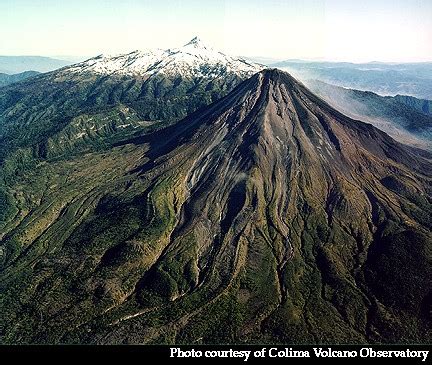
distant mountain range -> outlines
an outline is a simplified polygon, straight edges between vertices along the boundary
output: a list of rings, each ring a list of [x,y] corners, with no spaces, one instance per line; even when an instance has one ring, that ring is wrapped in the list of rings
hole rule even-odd
[[[429,109],[432,101],[419,99],[412,97],[398,95],[394,97],[386,96],[381,96],[369,91],[362,91],[340,87],[315,80],[306,80],[305,83],[311,90],[334,107],[352,118],[369,122],[401,142],[425,148],[432,149],[432,116]]]
[[[432,117],[432,100],[428,100],[420,99],[410,96],[404,95],[397,95],[393,98],[399,102],[409,106],[418,111],[426,115],[431,115]]]
[[[276,63],[270,66],[280,68],[289,72],[301,80],[314,79],[339,86],[366,91],[371,91],[383,95],[387,95],[394,96],[398,94],[413,96],[424,99],[432,100],[432,63],[419,63],[397,64],[376,63],[356,64],[344,62],[313,62],[292,60]]]
[[[68,61],[51,58],[47,57],[37,56],[0,56],[0,73],[3,73],[11,75],[14,74],[22,73],[26,71],[49,72],[62,67],[67,66],[72,64],[72,62]]]
[[[31,77],[35,76],[39,74],[39,72],[33,71],[27,71],[20,73],[11,75],[7,74],[0,73],[0,87],[8,85],[17,82],[22,81]]]

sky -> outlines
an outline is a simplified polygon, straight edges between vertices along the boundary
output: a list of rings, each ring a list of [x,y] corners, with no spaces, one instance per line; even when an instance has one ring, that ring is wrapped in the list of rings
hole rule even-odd
[[[432,61],[432,0],[224,0],[72,0],[0,0],[0,55],[35,55],[63,57],[88,57],[100,54],[112,54],[128,52],[138,49],[161,48],[165,49],[181,46],[195,36],[199,36],[203,41],[214,48],[233,55],[279,59],[304,59],[359,62],[378,61],[409,62]]]

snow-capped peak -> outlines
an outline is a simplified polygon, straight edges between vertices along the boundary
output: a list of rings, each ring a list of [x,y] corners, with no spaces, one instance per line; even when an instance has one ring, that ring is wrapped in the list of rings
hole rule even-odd
[[[197,36],[184,45],[184,47],[191,46],[195,47],[196,48],[207,48],[206,46],[201,39]]]
[[[246,61],[240,58],[228,56],[204,44],[201,39],[195,37],[183,46],[179,48],[164,50],[159,49],[147,51],[135,51],[130,53],[117,55],[113,56],[109,55],[101,55],[70,67],[63,69],[64,72],[83,73],[93,73],[107,75],[127,75],[143,77],[149,77],[157,74],[161,74],[174,77],[178,76],[187,77],[204,77],[215,78],[234,73],[240,77],[246,77],[262,70],[265,66]]]

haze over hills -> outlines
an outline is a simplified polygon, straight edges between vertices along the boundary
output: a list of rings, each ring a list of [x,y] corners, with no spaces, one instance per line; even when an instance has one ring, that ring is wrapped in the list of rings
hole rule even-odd
[[[426,115],[432,115],[432,100],[426,100],[404,95],[397,95],[393,98],[399,102],[409,106],[422,113]]]
[[[48,57],[38,56],[0,56],[0,73],[3,73],[11,75],[14,74],[22,73],[26,71],[47,72],[55,70],[65,66],[71,65],[73,62],[62,60],[56,59]]]
[[[315,80],[308,80],[304,82],[311,90],[338,110],[354,119],[358,119],[369,122],[401,142],[423,148],[432,149],[432,116],[429,111],[429,106],[432,101],[418,99],[413,97],[398,95],[394,97],[386,96],[386,97],[367,91],[362,91],[343,88]]]
[[[57,159],[44,159],[28,172],[15,174],[12,188],[15,199],[1,239],[1,326],[5,329],[2,343],[200,343],[285,342],[306,343],[391,342],[430,343],[431,339],[431,225],[432,155],[404,146],[373,126],[345,117],[286,73],[278,70],[263,70],[240,84],[226,96],[166,128],[118,142],[113,148]]]
[[[371,91],[383,95],[394,96],[398,94],[413,96],[418,98],[432,100],[432,63],[428,62],[422,63],[407,63],[403,64],[383,63],[373,63],[357,64],[346,62],[317,62],[307,61],[289,60],[273,64],[270,66],[280,68],[289,72],[299,79],[303,81],[310,79],[314,79],[339,86],[366,91]]]

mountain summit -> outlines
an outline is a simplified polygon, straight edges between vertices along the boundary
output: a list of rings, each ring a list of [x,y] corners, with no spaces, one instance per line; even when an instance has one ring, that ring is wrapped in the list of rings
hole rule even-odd
[[[244,82],[226,97],[210,107],[207,112],[202,112],[200,117],[210,120],[215,116],[207,115],[220,105],[225,117],[227,107],[231,111],[222,125],[214,120],[205,129],[212,129],[214,124],[220,128],[225,127],[231,134],[239,130],[239,126],[243,126],[241,142],[256,142],[259,146],[266,141],[267,147],[266,151],[273,156],[284,151],[285,156],[280,156],[281,160],[294,161],[294,155],[301,155],[303,159],[310,158],[319,165],[329,165],[321,167],[326,171],[340,169],[340,173],[356,165],[360,166],[369,157],[393,160],[425,174],[431,174],[430,165],[411,148],[398,143],[387,135],[371,125],[353,120],[343,115],[311,92],[302,84],[285,72],[275,69],[266,69]],[[239,147],[239,152],[248,150]],[[253,136],[252,140],[244,136]],[[375,165],[371,161],[371,169]],[[247,153],[248,159],[252,155]]]
[[[118,143],[111,151],[88,153],[83,160],[40,165],[40,178],[31,175],[18,188],[30,191],[32,200],[42,205],[30,208],[25,219],[15,214],[4,240],[2,268],[6,274],[1,284],[4,314],[2,324],[8,341],[95,343],[334,343],[431,342],[432,266],[430,255],[432,174],[429,154],[406,147],[369,124],[361,123],[338,112],[285,72],[265,69],[243,82],[224,97],[168,127]],[[64,168],[68,171],[67,179],[62,179]]]
[[[165,50],[140,51],[136,51],[126,54],[114,56],[99,56],[65,69],[64,72],[71,72],[76,73],[91,72],[106,75],[132,75],[144,77],[150,77],[154,75],[161,74],[174,77],[220,77],[226,74],[234,74],[240,77],[251,76],[265,67],[255,63],[249,62],[241,58],[229,56],[214,50],[210,47],[206,46],[197,36],[182,47]]]
[[[201,39],[197,36],[194,37],[194,38],[189,41],[189,42],[184,45],[186,46],[193,46],[197,48],[207,48]]]
[[[213,341],[216,332],[221,342],[244,342],[260,340],[287,342],[393,342],[430,340],[430,301],[432,265],[429,254],[432,235],[430,228],[432,180],[431,155],[424,158],[415,150],[400,144],[371,125],[351,119],[340,113],[312,93],[288,74],[278,70],[264,70],[242,83],[224,98],[167,129],[145,138],[132,141],[136,145],[145,146],[147,162],[133,171],[157,186],[165,181],[164,190],[173,224],[161,237],[163,252],[137,283],[131,296],[138,304],[136,309],[126,313],[100,337],[108,342],[125,337],[133,343],[158,338],[176,323],[176,342]],[[145,310],[164,323],[154,333],[150,331]],[[403,260],[404,270],[400,271],[399,260]],[[164,303],[159,309],[155,303]]]

